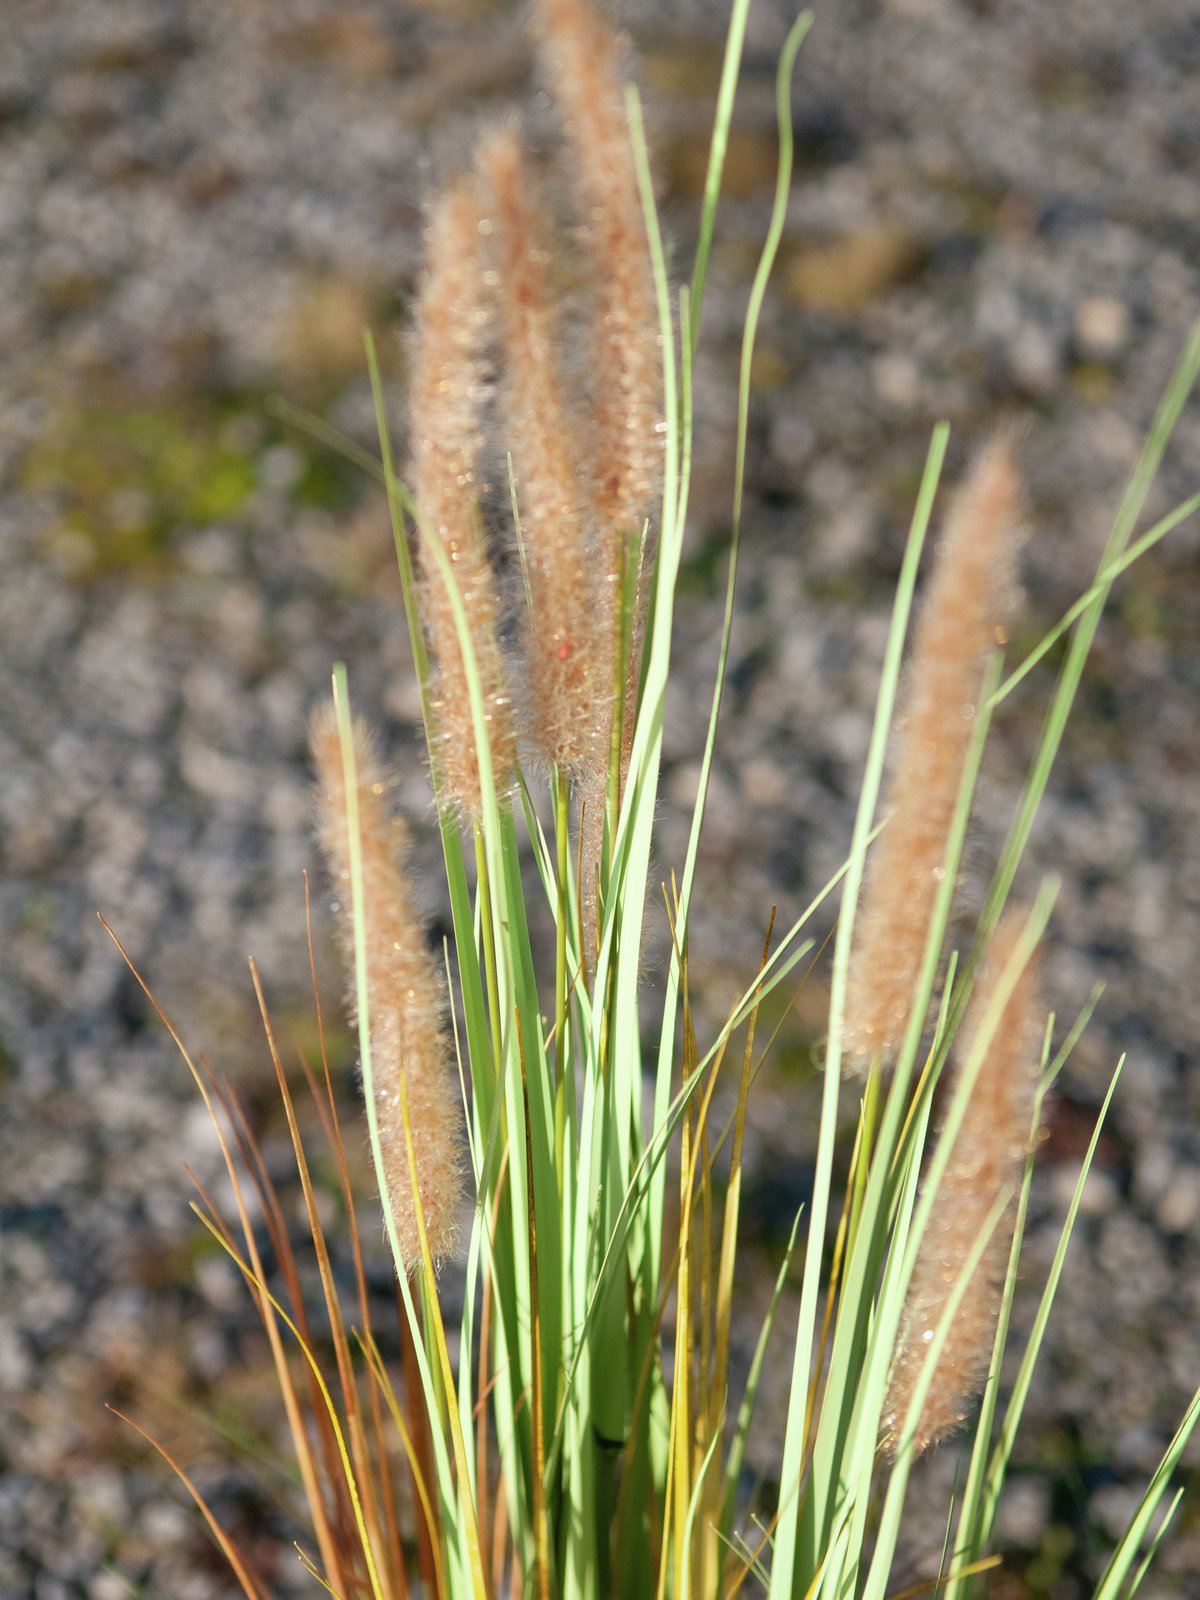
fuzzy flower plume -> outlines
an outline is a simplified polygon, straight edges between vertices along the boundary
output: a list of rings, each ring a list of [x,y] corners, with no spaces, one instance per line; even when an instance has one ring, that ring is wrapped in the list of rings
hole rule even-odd
[[[356,720],[353,729],[362,871],[371,1054],[387,1193],[404,1261],[414,1267],[420,1263],[421,1250],[404,1129],[401,1088],[404,1084],[422,1210],[432,1255],[438,1261],[453,1252],[462,1186],[460,1139],[461,1110],[443,1026],[441,986],[421,930],[412,912],[409,886],[398,861],[407,843],[402,825],[392,812],[387,797],[391,784],[366,725]],[[354,973],[355,929],[352,921],[348,800],[337,721],[331,704],[318,709],[310,726],[310,750],[318,781],[319,838],[337,897],[337,931],[347,971]],[[355,1008],[355,984],[351,977],[350,1007]]]
[[[600,520],[616,552],[619,540],[638,536],[653,506],[661,474],[661,360],[658,317],[643,214],[628,127],[621,73],[622,50],[617,35],[588,0],[535,0],[534,12],[549,65],[553,91],[564,120],[584,215],[583,237],[590,260],[595,296],[592,409],[595,427],[592,493]]]
[[[1019,484],[1010,446],[1000,439],[983,454],[952,507],[916,629],[912,657],[889,762],[888,823],[868,857],[848,982],[845,1041],[847,1069],[864,1071],[873,1059],[891,1056],[903,1038],[930,925],[988,653],[1000,639],[1015,602],[1015,560],[1018,547]]]
[[[606,610],[615,620],[618,576],[638,556],[643,528],[654,509],[661,482],[663,453],[662,384],[660,331],[650,254],[622,83],[623,51],[620,39],[590,0],[534,0],[533,11],[552,90],[562,117],[572,157],[571,168],[582,215],[581,234],[591,281],[588,411],[588,489],[599,535],[599,569],[615,598]],[[633,707],[640,670],[646,596],[639,586],[634,598],[627,656],[618,668],[615,621],[604,655],[610,682],[607,738],[577,783],[582,809],[582,907],[586,941],[594,943],[613,717],[619,717],[619,789],[624,783],[632,750]]]
[[[969,1255],[1006,1189],[1014,1194],[992,1233],[959,1303],[920,1416],[914,1443],[918,1453],[962,1425],[987,1375],[1013,1235],[1017,1191],[1028,1152],[1039,1072],[1041,1032],[1035,960],[1031,958],[1019,977],[988,1046],[922,1238],[904,1310],[884,1424],[893,1446],[914,1394],[932,1338]],[[959,1044],[959,1063],[965,1064],[1021,935],[1025,915],[1011,912],[1004,917],[989,942]]]
[[[576,422],[560,384],[556,358],[560,332],[547,280],[543,242],[547,231],[527,181],[519,136],[507,127],[485,141],[479,164],[494,193],[496,208],[496,266],[508,375],[507,410],[530,595],[526,654],[530,675],[532,736],[544,757],[575,778],[606,767],[613,691],[614,592],[596,545],[594,516],[580,480]]]
[[[490,318],[479,253],[481,231],[488,225],[481,183],[472,173],[457,180],[433,205],[427,235],[426,270],[416,306],[411,352],[411,485],[420,514],[418,562],[422,619],[437,666],[434,700],[437,717],[436,761],[448,796],[465,816],[477,822],[481,812],[481,788],[468,683],[450,596],[427,542],[437,540],[448,556],[462,600],[482,686],[494,776],[498,790],[508,785],[515,751],[510,700],[506,690],[497,638],[496,594],[479,507],[475,470],[481,442],[481,417],[486,376],[483,353]]]

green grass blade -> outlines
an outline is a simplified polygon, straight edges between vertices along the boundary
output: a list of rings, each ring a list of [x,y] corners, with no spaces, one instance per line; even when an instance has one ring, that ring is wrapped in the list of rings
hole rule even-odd
[[[1200,508],[1200,492],[1184,501],[1137,540],[1110,566],[1104,567],[1091,585],[1044,636],[1040,642],[1004,680],[992,697],[992,704],[998,704],[1012,692],[1061,637],[1088,609],[1098,598],[1102,601],[1115,580],[1142,558],[1153,547]]]
[[[1128,1583],[1125,1600],[1133,1600],[1156,1557],[1184,1493],[1182,1486],[1176,1492],[1162,1518],[1159,1526],[1152,1538],[1144,1558]]]
[[[981,1547],[990,1538],[1000,1493],[1056,1293],[1087,1180],[1095,1156],[1103,1126],[1119,1080],[1123,1062],[1123,1057],[1113,1074],[1084,1158],[1035,1318],[1007,1406],[1003,1423],[993,1448],[976,1527],[970,1532],[975,1547]]]
[[[691,312],[687,326],[688,342],[694,352],[697,345],[712,241],[737,86],[740,77],[750,0],[734,0],[727,29],[724,57],[710,143],[695,261],[691,283]]]
[[[735,1421],[725,1468],[725,1487],[721,1527],[726,1540],[731,1536],[733,1519],[736,1509],[737,1488],[745,1458],[745,1452],[770,1338],[774,1328],[785,1282],[791,1270],[797,1244],[802,1211],[798,1211],[794,1219],[787,1244],[774,1283],[771,1299],[757,1338],[742,1398]]]
[[[1134,1587],[1123,1587],[1144,1538],[1190,1438],[1200,1420],[1200,1388],[1193,1396],[1182,1420],[1148,1486],[1136,1513],[1115,1551],[1096,1590],[1094,1600],[1128,1600],[1144,1574],[1146,1563],[1138,1570]]]
[[[774,200],[768,230],[754,278],[743,332],[739,374],[735,485],[728,570],[717,665],[696,798],[679,889],[677,944],[684,947],[728,662],[740,548],[749,416],[751,368],[761,309],[782,236],[793,167],[793,138],[790,100],[795,58],[812,21],[808,12],[792,28],[782,53],[776,83],[779,153]],[[655,1121],[661,1117],[669,1097],[680,981],[677,959],[673,961],[665,985],[655,1090]],[[652,1241],[660,1237],[665,1188],[660,1182],[652,1191],[648,1224]],[[703,282],[701,268],[706,257],[698,254],[697,275]],[[685,380],[684,393],[690,393],[690,383]],[[685,375],[690,380],[690,363]]]
[[[1129,545],[1134,528],[1184,406],[1200,372],[1200,320],[1194,326],[1163,397],[1143,450],[1123,497],[1098,566],[1098,577],[1089,602],[1078,618],[1030,772],[989,894],[980,931],[985,935],[995,924],[1013,881],[1063,737],[1091,646],[1115,576],[1113,572]]]

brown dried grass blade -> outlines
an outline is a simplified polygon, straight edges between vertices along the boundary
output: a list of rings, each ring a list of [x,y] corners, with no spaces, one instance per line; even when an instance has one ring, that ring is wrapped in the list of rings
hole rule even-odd
[[[249,1600],[269,1600],[269,1594],[250,1573],[235,1547],[216,1519],[204,1496],[186,1472],[165,1447],[133,1419],[112,1405],[105,1407],[135,1431],[158,1453],[180,1480],[203,1516],[215,1540]]]
[[[206,1078],[109,924],[102,916],[98,917],[175,1044],[198,1089],[216,1131],[252,1267],[245,1275],[258,1287],[267,1304],[261,1307],[305,1493],[314,1519],[314,1531],[327,1573],[342,1587],[344,1578],[337,1543],[327,1517],[297,1396],[272,1307],[284,1315],[266,1289],[263,1270],[236,1163]],[[201,1218],[236,1261],[241,1259],[219,1229]]]

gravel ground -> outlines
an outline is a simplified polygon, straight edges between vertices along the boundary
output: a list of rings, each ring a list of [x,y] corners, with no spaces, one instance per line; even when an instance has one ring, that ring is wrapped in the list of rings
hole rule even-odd
[[[358,329],[381,330],[403,423],[401,322],[418,257],[422,193],[465,154],[474,120],[521,103],[543,117],[516,8],[483,0],[337,4],[332,0],[12,0],[0,75],[0,712],[0,1402],[0,1597],[113,1600],[129,1592],[202,1600],[232,1592],[193,1514],[162,1467],[101,1407],[124,1403],[178,1448],[229,1523],[247,1533],[281,1594],[306,1593],[271,1468],[238,1464],[204,1417],[272,1434],[261,1347],[226,1265],[199,1245],[184,1166],[216,1182],[220,1152],[186,1074],[94,914],[106,914],[189,1042],[240,1081],[272,1163],[284,1155],[244,957],[256,955],[283,1036],[311,1037],[301,875],[312,862],[302,730],[335,658],[349,660],[356,701],[385,725],[412,816],[430,822],[384,514],[363,483],[276,418],[279,394],[370,440]],[[849,0],[821,8],[797,70],[798,175],[757,365],[744,580],[692,959],[712,1014],[755,955],[767,907],[794,912],[843,858],[907,514],[932,421],[951,419],[953,472],[999,419],[1020,421],[1032,536],[1025,564],[1031,631],[1061,613],[1087,581],[1136,450],[1199,302],[1200,25],[1192,2]],[[1033,866],[1065,877],[1046,966],[1053,1005],[1071,1017],[1099,978],[1108,987],[1067,1073],[1036,1187],[1026,1318],[1090,1121],[1118,1053],[1130,1057],[1069,1266],[1001,1526],[1009,1561],[991,1595],[1081,1597],[1200,1374],[1200,1129],[1195,1058],[1200,912],[1200,523],[1194,518],[1120,585],[1032,847]],[[738,330],[773,179],[772,71],[788,18],[777,0],[755,5],[699,368],[697,476],[669,727],[661,860],[680,860],[723,578]],[[623,13],[638,48],[676,259],[687,263],[725,7],[716,0],[630,0]],[[754,1215],[767,1247],[803,1192],[810,1025],[802,1004],[752,1131]],[[1034,742],[1050,679],[1040,677],[1000,717],[965,894],[979,896]],[[1146,1597],[1196,1594],[1200,1502],[1185,1507]],[[1192,404],[1151,501],[1151,515],[1196,489],[1200,410]],[[949,1449],[922,1471],[932,1506],[958,1463]]]

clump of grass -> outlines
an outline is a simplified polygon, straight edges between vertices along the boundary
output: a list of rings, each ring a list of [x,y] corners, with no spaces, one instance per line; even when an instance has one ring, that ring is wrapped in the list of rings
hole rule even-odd
[[[1000,1379],[1042,1101],[1080,1032],[1041,1018],[1032,969],[1056,896],[1047,879],[1024,913],[1006,909],[1105,599],[1121,571],[1200,503],[1198,496],[1132,542],[1145,495],[1200,366],[1199,328],[1172,379],[1091,586],[1033,653],[1003,676],[1003,610],[1013,578],[1018,487],[1010,446],[993,445],[954,502],[900,687],[910,617],[948,435],[934,432],[897,590],[870,749],[845,866],[778,938],[772,926],[742,996],[713,1038],[698,1037],[688,989],[688,928],[729,636],[731,581],[689,850],[668,900],[673,949],[654,1037],[647,1027],[641,949],[691,451],[691,385],[706,272],[748,6],[734,3],[693,278],[673,295],[660,243],[636,95],[620,93],[616,35],[586,0],[539,0],[535,14],[585,219],[577,239],[557,238],[534,201],[515,129],[490,134],[474,167],[433,206],[427,279],[416,311],[411,484],[399,483],[382,405],[379,437],[429,742],[453,931],[448,970],[473,1208],[464,1239],[462,1317],[447,1330],[437,1268],[449,1245],[457,1168],[439,990],[394,859],[384,777],[351,714],[344,667],[314,736],[344,955],[352,978],[370,1142],[399,1289],[402,1382],[379,1355],[359,1272],[363,1332],[356,1356],[341,1309],[285,1076],[280,1070],[333,1337],[334,1378],[327,1381],[285,1239],[276,1244],[291,1309],[268,1286],[229,1150],[245,1250],[214,1215],[208,1222],[244,1271],[272,1340],[317,1542],[313,1577],[338,1596],[730,1597],[751,1586],[778,1600],[882,1600],[890,1593],[914,1456],[971,1421],[967,1473],[942,1564],[927,1586],[962,1600],[990,1566],[995,1509],[1103,1115],[1097,1124],[1025,1352],[1003,1405]],[[818,907],[840,899],[813,1193],[794,1226],[748,1373],[738,1381],[732,1360],[746,1107],[760,1058],[759,1008],[813,956]],[[1064,632],[1070,639],[1025,787],[979,923],[945,958],[961,853],[991,714]],[[483,542],[474,469],[484,425],[480,329],[495,317],[507,367],[500,403],[529,580],[524,652],[536,761],[518,759],[497,640],[503,605]],[[777,1500],[768,1515],[742,1496],[742,1469],[785,1282],[799,1275]],[[791,73],[808,18],[788,37],[777,80],[781,162],[772,221],[751,292],[741,364],[734,520],[736,558],[756,321],[783,225],[791,166]],[[595,355],[590,387],[565,390],[544,252],[582,247],[594,278],[584,339]],[[1161,1533],[1143,1546],[1200,1410],[1199,1391],[1095,1589],[1096,1600],[1132,1596]],[[852,1149],[838,1147],[843,1076],[866,1066]],[[553,972],[537,958],[528,913],[541,896],[556,924]],[[313,1086],[347,1196],[342,1132],[314,1074]],[[282,1351],[295,1339],[309,1378],[305,1405]],[[217,1531],[247,1595],[263,1587]],[[727,1079],[735,1110],[723,1126],[715,1112]],[[263,1182],[251,1142],[239,1137],[242,1162]],[[877,807],[892,744],[888,809]]]

